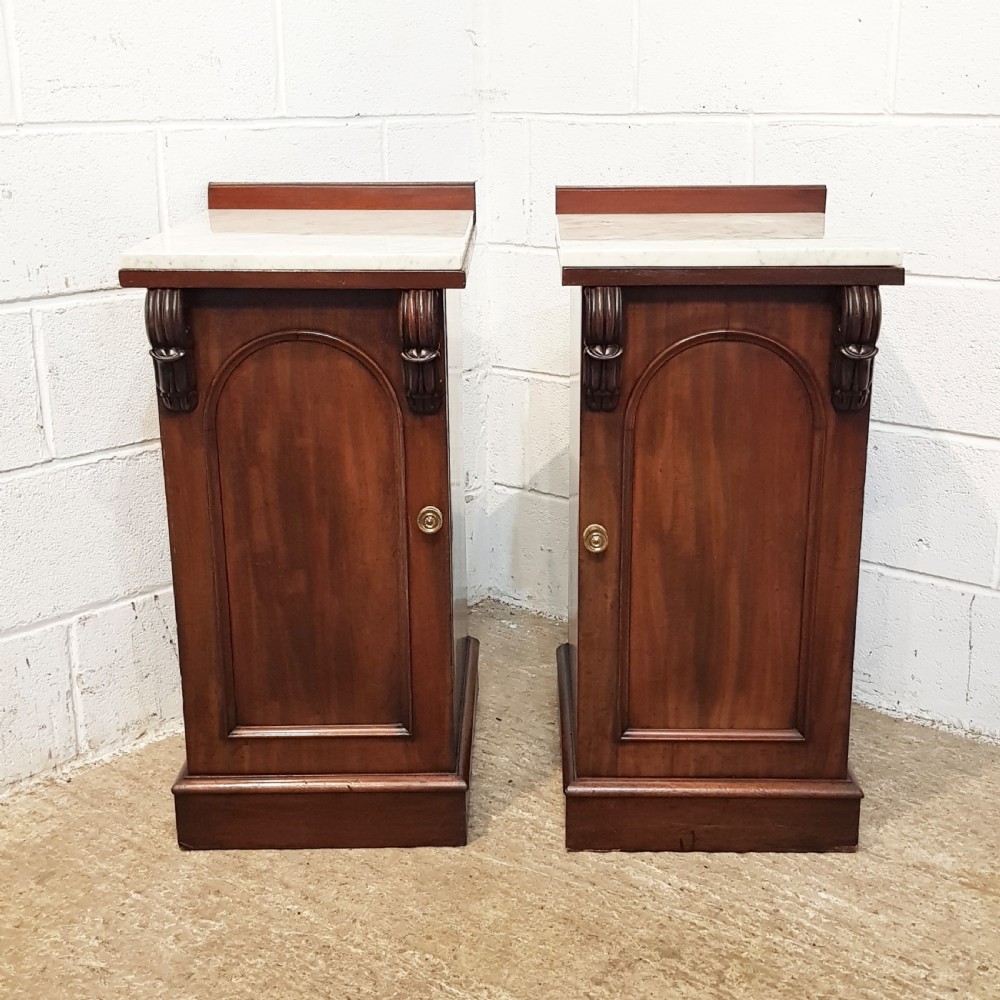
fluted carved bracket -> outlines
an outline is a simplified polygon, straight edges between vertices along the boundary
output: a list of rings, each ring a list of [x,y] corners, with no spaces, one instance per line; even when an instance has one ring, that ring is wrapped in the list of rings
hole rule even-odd
[[[582,316],[583,340],[582,391],[587,408],[593,411],[608,412],[615,410],[620,397],[622,380],[623,332],[621,288],[617,287],[584,287]]]
[[[197,405],[193,344],[190,332],[184,317],[181,291],[177,289],[154,288],[147,291],[145,306],[145,318],[147,334],[151,347],[150,354],[153,360],[158,394],[162,407],[171,412],[190,412]]]
[[[427,415],[437,413],[444,399],[444,367],[443,360],[444,310],[443,291],[439,289],[409,290],[402,292],[399,309],[399,329],[403,347],[402,360],[404,385],[410,410],[417,414]]]
[[[841,322],[834,341],[831,365],[831,381],[832,401],[836,410],[853,411],[864,408],[870,400],[874,360],[878,350],[876,345],[881,324],[881,304],[879,288],[870,286],[845,286],[842,292],[842,307]]]

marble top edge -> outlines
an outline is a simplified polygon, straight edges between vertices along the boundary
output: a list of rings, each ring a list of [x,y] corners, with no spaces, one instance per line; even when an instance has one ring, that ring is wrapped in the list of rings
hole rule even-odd
[[[473,210],[387,210],[213,209],[171,226],[120,255],[119,267],[124,270],[313,271],[463,271],[474,228]]]
[[[569,215],[559,218],[557,245],[561,266],[580,268],[657,268],[879,266],[903,266],[902,254],[897,249],[868,240],[826,237],[824,215],[817,213],[708,213],[704,214],[623,214],[599,216]]]
[[[664,213],[630,214],[623,213],[607,215],[559,215],[558,233],[561,240],[607,240],[612,239],[653,240],[808,239],[822,239],[825,231],[825,215],[821,213]]]

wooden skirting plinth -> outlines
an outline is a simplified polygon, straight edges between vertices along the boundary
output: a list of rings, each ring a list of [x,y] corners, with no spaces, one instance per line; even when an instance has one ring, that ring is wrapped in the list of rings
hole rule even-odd
[[[471,754],[478,680],[478,639],[466,640],[457,773],[450,774],[331,775],[315,776],[190,776],[183,768],[173,788],[179,845],[186,849],[276,849],[459,846],[467,843],[467,811]]]
[[[590,778],[577,776],[569,647],[563,644],[558,650],[557,661],[566,817],[566,849],[573,851],[776,851],[854,851],[857,846],[862,791],[852,776],[839,780],[755,778],[727,779],[683,778]]]

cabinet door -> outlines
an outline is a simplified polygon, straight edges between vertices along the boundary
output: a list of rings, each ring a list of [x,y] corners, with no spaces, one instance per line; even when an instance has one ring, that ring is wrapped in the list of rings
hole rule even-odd
[[[407,396],[400,335],[399,292],[205,292],[185,293],[197,382],[197,406],[190,412],[161,414],[190,774],[373,773],[447,771],[454,767],[449,484],[445,409]],[[417,513],[429,505],[442,511],[443,527],[431,535],[420,530]],[[437,298],[435,315],[443,351],[443,310]],[[443,386],[444,356],[432,362]]]
[[[578,769],[584,775],[727,777],[750,776],[845,776],[868,411],[834,411],[830,390],[831,347],[838,318],[835,288],[627,288],[621,290],[620,396],[601,394],[614,380],[600,374],[609,361],[584,357],[579,506],[579,524],[606,527],[608,548],[596,554],[579,544],[579,628],[577,679]],[[614,324],[603,313],[594,319],[598,342]],[[598,390],[587,403],[588,376]]]

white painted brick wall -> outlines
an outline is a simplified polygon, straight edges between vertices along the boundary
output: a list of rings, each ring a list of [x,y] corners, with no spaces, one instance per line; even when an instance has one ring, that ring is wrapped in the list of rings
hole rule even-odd
[[[30,312],[0,314],[0,395],[3,417],[3,432],[0,436],[0,471],[31,465],[42,460],[45,454],[45,449],[36,372]]]
[[[147,0],[140,6],[128,0],[101,0],[100,5],[14,0],[14,34],[19,56],[21,96],[27,121],[74,122],[267,116],[275,111],[276,75],[273,47],[272,3],[268,0],[241,0],[239,6],[195,0]]]
[[[959,15],[942,0],[769,0],[757,5],[642,0],[488,4],[271,0],[80,4],[0,1],[0,788],[178,725],[179,709],[154,395],[136,293],[116,290],[115,257],[123,247],[202,206],[208,180],[478,179],[479,241],[463,303],[466,504],[472,596],[492,595],[560,616],[567,608],[568,432],[576,337],[553,253],[553,187],[558,183],[826,182],[830,187],[830,232],[896,241],[908,252],[909,285],[885,291],[886,320],[877,372],[858,640],[858,698],[885,709],[1000,737],[1000,319],[1000,63],[996,58],[1000,14],[984,0]]]
[[[418,4],[400,3],[396,0],[370,0],[364,3],[332,2],[318,3],[313,0],[281,0],[284,34],[283,55],[288,114],[347,117],[362,115],[435,115],[473,112],[475,104],[470,14],[465,4],[451,0],[426,0]]]
[[[696,3],[673,0],[640,0],[638,14],[638,108],[645,111],[714,112],[880,112],[886,110],[889,100],[886,60],[894,32],[892,0],[769,0],[765,3],[733,3],[729,0],[700,0]]]

